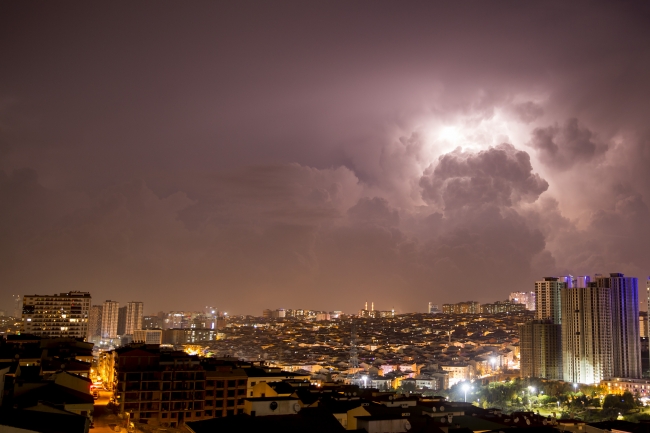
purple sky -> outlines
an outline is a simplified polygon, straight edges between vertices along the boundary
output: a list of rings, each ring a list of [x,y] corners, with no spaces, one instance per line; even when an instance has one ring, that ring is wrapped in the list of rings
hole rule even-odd
[[[264,307],[357,311],[367,299],[379,309],[425,311],[427,303],[504,300],[512,290],[532,290],[534,280],[547,275],[621,272],[638,277],[643,287],[650,271],[650,8],[646,2],[360,2],[20,2],[0,3],[0,306],[9,309],[10,294],[89,290],[96,300],[144,300],[146,313],[214,306],[229,312],[259,314]]]

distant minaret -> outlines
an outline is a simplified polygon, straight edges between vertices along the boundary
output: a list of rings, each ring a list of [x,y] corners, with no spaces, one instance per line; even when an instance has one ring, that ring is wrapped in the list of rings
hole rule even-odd
[[[374,300],[371,304],[371,310],[374,311]]]
[[[367,301],[365,302],[365,306],[364,310],[368,311],[367,310]]]

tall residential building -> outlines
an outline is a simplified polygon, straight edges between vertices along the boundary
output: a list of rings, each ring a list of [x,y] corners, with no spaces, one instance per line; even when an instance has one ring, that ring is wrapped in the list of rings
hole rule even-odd
[[[563,288],[571,287],[569,284],[570,279],[554,277],[545,277],[544,280],[535,282],[535,300],[536,310],[535,320],[549,320],[554,324],[561,324],[561,297],[560,293]]]
[[[88,320],[91,301],[91,297],[88,292],[71,292],[52,295],[25,295],[23,299],[21,332],[46,337],[68,337],[86,339],[88,331]]]
[[[117,336],[118,335],[119,336],[125,335],[126,321],[126,316],[127,308],[128,307],[124,306],[118,308]]]
[[[626,378],[641,378],[642,374],[640,341],[639,322],[638,281],[636,277],[626,277],[621,273],[610,273],[608,277],[597,275],[595,279],[596,284],[601,288],[609,289],[611,301],[611,316],[605,316],[612,324],[612,331],[613,377]]]
[[[101,305],[93,305],[90,309],[89,314],[88,337],[88,341],[94,337],[101,337],[102,314],[103,306]]]
[[[522,377],[544,378],[551,380],[562,380],[563,376],[562,357],[561,330],[561,325],[553,324],[550,320],[542,321],[534,320],[519,326],[520,338],[520,371]]]
[[[133,335],[135,331],[143,329],[143,303],[138,301],[132,301],[127,303],[126,310],[126,314],[125,335]]]
[[[646,281],[647,304],[648,309],[647,309],[649,316],[650,314],[650,276],[649,276]],[[648,328],[645,330],[649,338],[650,336],[650,320],[648,323]]]
[[[21,317],[22,313],[22,306],[23,304],[21,295],[14,295],[12,296],[13,304],[13,310],[11,314],[11,316],[17,318]]]
[[[509,296],[509,301],[513,303],[517,303],[524,304],[528,310],[532,311],[536,311],[536,305],[535,300],[536,296],[534,290],[529,292],[512,292]]]
[[[585,287],[562,288],[561,295],[563,374],[563,380],[569,382],[591,384],[598,383],[602,380],[612,377],[613,370],[612,365],[612,314],[610,289],[600,286],[595,282],[591,282]]]
[[[119,303],[115,301],[108,300],[103,303],[102,317],[101,336],[103,338],[116,338],[118,334],[117,332],[118,326]]]

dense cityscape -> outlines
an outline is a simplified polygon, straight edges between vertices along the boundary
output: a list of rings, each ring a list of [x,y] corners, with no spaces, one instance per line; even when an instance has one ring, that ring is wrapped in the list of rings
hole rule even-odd
[[[88,292],[14,296],[12,316],[2,316],[3,329],[0,356],[4,412],[9,425],[28,427],[43,420],[23,417],[25,412],[51,406],[76,415],[69,432],[104,426],[146,431],[161,427],[196,432],[241,428],[282,428],[287,416],[306,429],[318,420],[328,431],[364,429],[370,431],[431,431],[448,428],[478,430],[512,427],[545,426],[578,432],[586,425],[603,429],[611,419],[637,420],[650,392],[647,312],[639,311],[637,278],[614,273],[608,275],[548,277],[534,283],[534,291],[512,293],[507,300],[485,304],[469,301],[440,305],[429,302],[425,313],[395,314],[394,310],[376,310],[373,301],[355,313],[286,309],[265,309],[260,316],[232,316],[211,306],[197,312],[170,311],[146,316],[143,302],[129,301],[123,306],[111,299],[96,305]]]

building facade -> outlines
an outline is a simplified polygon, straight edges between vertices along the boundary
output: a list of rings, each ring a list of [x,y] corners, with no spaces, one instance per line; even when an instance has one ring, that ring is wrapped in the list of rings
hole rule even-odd
[[[21,332],[50,338],[67,337],[86,339],[88,334],[88,324],[91,299],[90,292],[71,292],[52,295],[27,295],[23,297],[22,320]]]
[[[567,282],[557,277],[545,277],[544,280],[535,282],[535,312],[535,320],[549,320],[554,324],[561,325],[561,289],[570,287]]]
[[[101,337],[102,316],[103,306],[101,305],[94,305],[90,307],[89,316],[88,335],[87,339],[89,340],[97,337]]]
[[[132,301],[127,303],[126,308],[126,313],[125,334],[129,335],[133,335],[135,331],[143,329],[143,303],[138,301]]]
[[[642,374],[640,345],[639,316],[638,280],[634,277],[626,277],[621,273],[610,273],[608,277],[597,275],[595,281],[598,287],[609,289],[610,293],[611,303],[612,343],[613,367],[612,376],[622,378],[641,378]]]
[[[443,304],[442,308],[442,312],[446,314],[477,314],[481,313],[481,307],[480,303],[473,301],[466,301],[453,304]]]
[[[103,303],[102,316],[101,337],[110,339],[117,338],[118,334],[119,303],[115,301],[108,300]]]
[[[137,343],[154,344],[158,345],[162,344],[162,335],[163,331],[160,329],[148,329],[144,330],[135,330],[132,335],[133,335],[133,342]]]
[[[483,304],[481,306],[481,314],[492,314],[505,313],[527,311],[526,305],[519,303],[512,302],[508,300],[504,301],[496,301],[495,303]]]
[[[522,377],[543,378],[551,380],[563,380],[561,325],[553,324],[550,320],[544,321],[535,320],[519,326],[520,338],[520,368]]]
[[[562,326],[563,380],[569,382],[591,384],[599,383],[603,380],[612,377],[613,370],[612,365],[612,315],[610,289],[598,286],[595,282],[589,282],[586,287],[563,288],[562,293]]]

